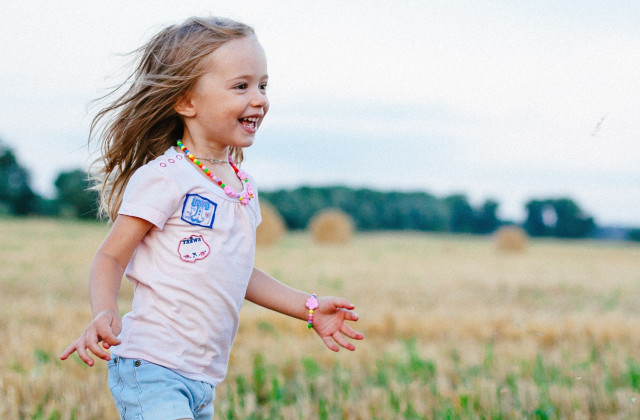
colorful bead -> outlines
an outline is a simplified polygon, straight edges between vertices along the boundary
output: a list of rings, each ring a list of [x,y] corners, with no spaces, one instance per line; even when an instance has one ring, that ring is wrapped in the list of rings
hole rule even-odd
[[[254,198],[253,190],[249,183],[248,175],[237,168],[231,156],[229,156],[228,161],[239,179],[247,184],[246,188],[247,192],[244,194],[235,192],[233,188],[225,184],[212,173],[209,169],[205,167],[203,163],[192,154],[180,140],[178,140],[177,145],[184,153],[192,161],[203,170],[205,174],[211,178],[217,185],[221,187],[228,196],[232,198],[237,198],[241,204],[245,205],[249,204],[250,199]]]
[[[308,326],[307,324],[308,329],[311,329],[313,325],[313,317],[314,311],[319,305],[316,294],[312,294],[307,300],[305,305],[308,310]]]

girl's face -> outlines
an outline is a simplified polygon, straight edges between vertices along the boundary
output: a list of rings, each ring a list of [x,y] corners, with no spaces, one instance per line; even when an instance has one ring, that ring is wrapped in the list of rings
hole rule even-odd
[[[197,144],[204,140],[208,146],[214,150],[224,150],[228,147],[244,148],[252,145],[256,132],[268,110],[269,104],[266,94],[268,77],[265,53],[255,37],[244,37],[226,42],[204,59],[205,73],[198,80],[186,99],[186,111],[175,108],[183,115],[186,127],[185,133]]]

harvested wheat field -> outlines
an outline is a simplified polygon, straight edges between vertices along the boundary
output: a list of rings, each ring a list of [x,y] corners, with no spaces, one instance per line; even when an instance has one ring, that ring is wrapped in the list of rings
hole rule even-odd
[[[418,233],[356,233],[348,244],[317,245],[307,233],[288,233],[277,245],[258,249],[256,265],[295,287],[315,292],[349,297],[361,317],[356,326],[366,337],[354,353],[343,350],[335,355],[301,322],[246,304],[226,381],[217,388],[215,419],[424,419],[454,418],[517,419],[634,419],[640,417],[640,246],[627,244],[530,240],[523,252],[499,252],[491,237],[457,237]],[[117,414],[107,386],[105,365],[87,368],[75,356],[62,363],[56,357],[83,330],[90,317],[87,288],[87,275],[92,255],[107,231],[105,224],[4,218],[0,224],[0,419],[117,419]],[[121,295],[121,311],[128,311],[132,290],[125,280]]]

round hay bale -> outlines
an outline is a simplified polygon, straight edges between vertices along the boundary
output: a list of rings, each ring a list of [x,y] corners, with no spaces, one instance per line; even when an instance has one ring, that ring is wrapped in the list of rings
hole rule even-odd
[[[308,226],[314,241],[321,243],[343,244],[347,243],[351,240],[354,227],[353,219],[344,212],[338,209],[327,209],[319,212],[311,219]]]
[[[506,225],[499,228],[494,235],[496,248],[498,251],[509,252],[521,252],[526,250],[528,246],[528,236],[524,230],[520,227],[515,225]]]
[[[256,246],[267,246],[276,244],[286,232],[286,226],[282,217],[274,206],[267,202],[261,201],[260,204],[260,208],[262,220],[256,231]]]

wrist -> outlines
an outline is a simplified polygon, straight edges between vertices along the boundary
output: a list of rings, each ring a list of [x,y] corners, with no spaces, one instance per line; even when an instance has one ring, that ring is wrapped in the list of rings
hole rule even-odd
[[[318,296],[314,293],[307,299],[305,305],[307,312],[307,328],[310,329],[313,327],[313,323],[314,313],[317,308],[318,308],[319,304],[317,297]]]
[[[120,315],[119,309],[117,306],[115,307],[102,308],[95,310],[92,311],[93,319],[95,319],[103,315],[109,315],[115,317],[119,317]]]

